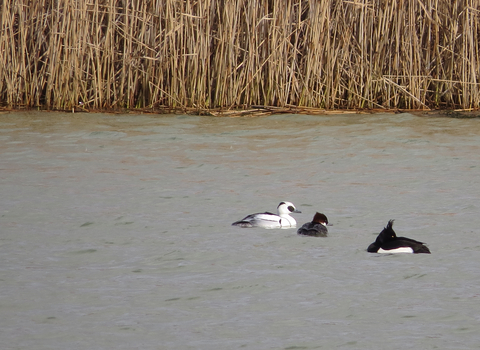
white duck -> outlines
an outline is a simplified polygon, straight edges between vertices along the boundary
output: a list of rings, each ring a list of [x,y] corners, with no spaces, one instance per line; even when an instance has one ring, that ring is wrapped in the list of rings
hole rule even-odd
[[[293,203],[289,202],[281,202],[277,208],[278,215],[269,212],[259,213],[252,214],[247,216],[241,220],[232,223],[233,226],[238,226],[244,228],[256,227],[271,228],[292,228],[296,227],[296,220],[289,214],[294,213],[302,213],[296,209]]]

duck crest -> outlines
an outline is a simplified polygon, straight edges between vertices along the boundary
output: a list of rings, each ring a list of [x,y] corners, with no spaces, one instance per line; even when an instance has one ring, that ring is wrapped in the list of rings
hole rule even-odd
[[[387,226],[381,231],[376,240],[376,242],[380,244],[394,240],[397,237],[395,232],[393,229],[393,224],[394,220],[389,220]]]

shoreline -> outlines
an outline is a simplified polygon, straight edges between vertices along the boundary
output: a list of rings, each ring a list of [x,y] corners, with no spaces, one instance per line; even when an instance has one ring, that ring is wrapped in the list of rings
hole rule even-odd
[[[24,107],[18,108],[0,107],[0,114],[8,113],[36,111],[42,112],[63,113],[79,114],[83,113],[87,114],[92,113],[115,114],[144,114],[167,115],[167,114],[216,117],[227,117],[231,118],[240,117],[260,117],[281,114],[304,115],[344,115],[349,114],[353,115],[364,114],[394,114],[409,113],[418,116],[439,116],[462,119],[475,118],[480,118],[480,110],[472,108],[466,109],[382,109],[345,109],[329,110],[320,108],[289,106],[282,107],[253,105],[243,108],[234,108],[228,109],[224,108],[210,109],[188,108],[169,108],[165,107],[149,108],[136,108],[132,109],[122,108],[114,109],[104,108],[106,109],[85,108],[81,106],[77,106],[71,109],[51,109],[44,107]]]

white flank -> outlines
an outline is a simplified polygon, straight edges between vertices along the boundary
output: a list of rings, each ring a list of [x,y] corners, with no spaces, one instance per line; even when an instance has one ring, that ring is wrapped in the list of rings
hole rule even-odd
[[[379,249],[377,253],[385,253],[389,254],[394,253],[413,253],[413,249],[410,247],[402,247],[398,248],[389,250],[385,250],[381,248]]]

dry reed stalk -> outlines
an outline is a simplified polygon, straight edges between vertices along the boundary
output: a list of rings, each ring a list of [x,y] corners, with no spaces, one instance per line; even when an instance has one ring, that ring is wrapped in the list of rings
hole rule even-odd
[[[2,0],[0,17],[0,104],[12,107],[37,106],[59,109],[73,108],[81,102],[86,108],[178,108],[200,110],[256,105],[313,107],[323,109],[390,108],[480,108],[479,80],[480,70],[480,2],[476,0],[317,0],[296,0],[287,2],[278,0],[150,0],[102,0],[90,2],[82,0]]]

